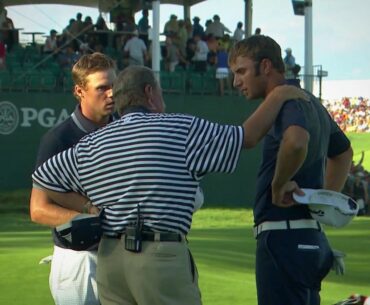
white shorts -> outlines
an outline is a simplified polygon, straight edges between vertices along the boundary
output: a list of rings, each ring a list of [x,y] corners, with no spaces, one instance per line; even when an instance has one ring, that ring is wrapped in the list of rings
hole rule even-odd
[[[54,246],[54,250],[49,281],[50,289],[56,305],[100,305],[98,298],[96,278],[97,251],[75,251]]]
[[[229,74],[229,69],[227,68],[217,68],[216,71],[216,79],[223,79],[228,78]]]

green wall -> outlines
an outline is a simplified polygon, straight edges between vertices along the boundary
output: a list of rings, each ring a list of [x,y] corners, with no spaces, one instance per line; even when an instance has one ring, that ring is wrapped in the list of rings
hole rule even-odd
[[[0,92],[0,163],[1,167],[0,182],[0,190],[7,190],[21,188],[27,188],[31,186],[31,174],[33,169],[40,138],[50,127],[66,118],[73,110],[76,103],[74,98],[71,94],[23,93],[8,93]],[[205,202],[214,205],[240,205],[252,205],[255,191],[255,179],[260,159],[260,146],[252,150],[242,152],[240,162],[235,173],[230,175],[220,174],[210,174],[201,183],[205,193]],[[230,96],[226,97],[194,95],[168,95],[164,96],[166,103],[166,112],[178,112],[196,115],[214,121],[229,124],[241,124],[244,120],[257,106],[257,102],[246,102],[244,98],[239,96]]]

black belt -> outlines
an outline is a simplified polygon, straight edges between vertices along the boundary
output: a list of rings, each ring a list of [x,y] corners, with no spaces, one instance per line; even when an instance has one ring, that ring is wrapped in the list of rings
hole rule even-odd
[[[183,234],[164,232],[149,232],[145,231],[141,233],[142,241],[150,241],[155,242],[153,241],[162,242],[180,242],[186,238],[182,235]],[[121,239],[125,234],[126,233],[121,233],[114,236],[106,235],[103,235],[108,238]]]

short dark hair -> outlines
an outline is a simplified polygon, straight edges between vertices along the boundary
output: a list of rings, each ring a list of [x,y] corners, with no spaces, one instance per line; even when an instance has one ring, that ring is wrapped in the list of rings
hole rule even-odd
[[[281,48],[277,42],[270,37],[263,35],[253,35],[236,43],[231,49],[229,53],[229,65],[235,62],[237,57],[247,57],[258,63],[259,63],[264,59],[268,59],[271,61],[272,65],[278,72],[282,73],[286,72],[285,71],[284,63],[281,54]]]

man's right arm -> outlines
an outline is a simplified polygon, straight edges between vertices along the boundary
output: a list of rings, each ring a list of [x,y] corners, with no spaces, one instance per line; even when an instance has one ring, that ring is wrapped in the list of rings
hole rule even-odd
[[[55,227],[71,220],[75,216],[80,212],[70,210],[60,206],[50,199],[46,192],[42,189],[33,187],[31,192],[30,205],[30,215],[33,222],[52,227]]]
[[[61,206],[49,196],[45,189],[37,187],[33,187],[31,191],[30,202],[30,216],[32,221],[39,224],[55,227],[69,221],[80,212],[78,212]],[[38,153],[38,157],[36,162],[37,166],[41,165],[45,161],[62,150],[62,145],[59,140],[49,133],[41,141]]]

